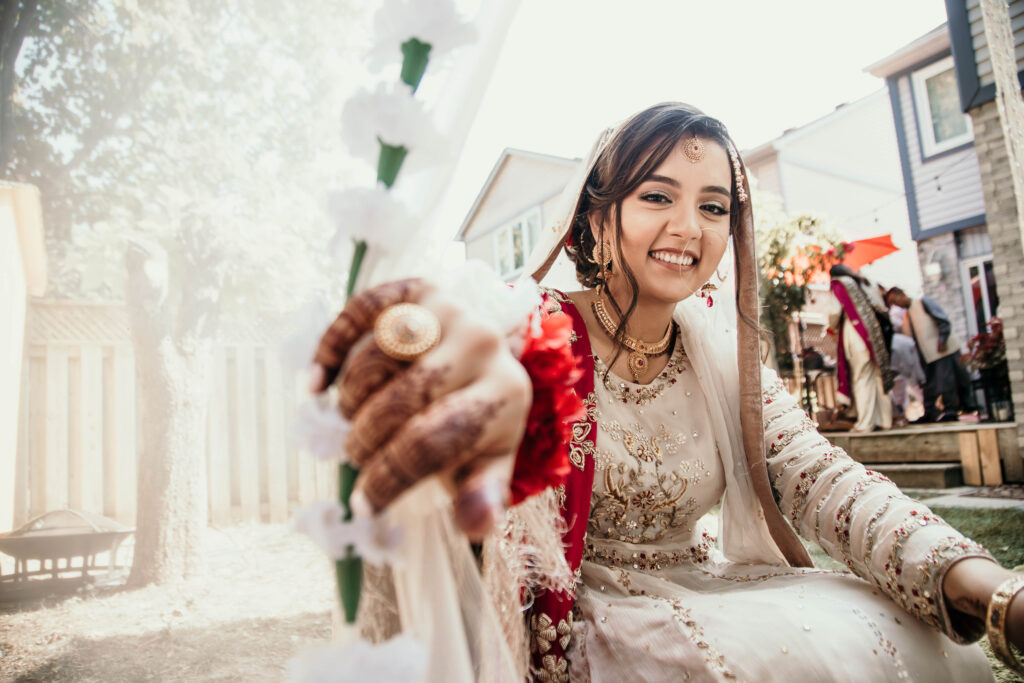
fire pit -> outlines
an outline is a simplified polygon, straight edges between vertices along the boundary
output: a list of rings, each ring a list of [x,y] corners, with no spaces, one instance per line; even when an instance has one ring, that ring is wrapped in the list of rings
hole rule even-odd
[[[112,580],[116,569],[117,549],[123,541],[134,533],[134,529],[97,514],[71,509],[64,509],[47,512],[34,518],[16,530],[0,535],[0,552],[15,557],[15,571],[6,575],[0,574],[0,595],[3,599],[32,597],[53,592],[60,587],[70,585],[76,588],[83,583],[94,582],[97,575]],[[96,554],[109,552],[109,562],[105,565],[96,566]],[[82,558],[79,566],[73,566],[73,558]],[[33,570],[28,567],[32,560],[38,564]]]

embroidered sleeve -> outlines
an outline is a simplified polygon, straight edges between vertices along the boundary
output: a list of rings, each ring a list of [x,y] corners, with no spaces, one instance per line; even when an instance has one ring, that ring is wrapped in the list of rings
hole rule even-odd
[[[762,378],[765,439],[768,467],[775,496],[782,512],[802,536],[819,544],[825,552],[877,587],[913,615],[961,643],[975,641],[985,632],[982,620],[957,618],[955,630],[941,591],[943,577],[953,562],[968,556],[992,557],[983,547],[960,534],[922,504],[904,495],[890,479],[855,462],[843,449],[833,446],[822,436],[774,371],[764,369]]]

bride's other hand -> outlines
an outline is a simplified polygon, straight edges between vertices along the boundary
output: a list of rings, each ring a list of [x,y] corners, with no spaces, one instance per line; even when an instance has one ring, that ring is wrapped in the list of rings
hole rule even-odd
[[[506,505],[515,453],[522,438],[532,396],[530,380],[500,334],[427,281],[414,279],[385,283],[353,297],[319,341],[310,389],[320,393],[333,384],[338,385],[339,409],[353,426],[345,446],[351,463],[362,470],[357,484],[375,511],[383,509],[408,488],[429,475],[440,473],[454,494],[456,521],[468,535],[477,539],[493,526]],[[373,336],[374,321],[385,309],[397,303],[417,303],[438,317],[441,331],[440,343],[411,362],[397,361],[382,351]]]

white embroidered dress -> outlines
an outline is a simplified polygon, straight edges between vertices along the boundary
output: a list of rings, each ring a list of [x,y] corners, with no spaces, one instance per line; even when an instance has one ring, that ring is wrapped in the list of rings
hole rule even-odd
[[[983,552],[882,477],[868,471],[823,439],[772,371],[764,371],[764,417],[769,469],[783,511],[803,537],[814,540],[858,574],[727,561],[715,543],[717,517],[710,515],[726,488],[727,479],[704,392],[679,339],[668,366],[654,382],[641,386],[606,373],[604,363],[595,358],[595,389],[597,424],[594,486],[581,579],[574,609],[576,625],[569,652],[571,680],[616,681],[991,681],[990,665],[979,647],[959,645],[940,595],[941,575],[956,558]],[[965,635],[976,637],[978,624],[969,624]]]

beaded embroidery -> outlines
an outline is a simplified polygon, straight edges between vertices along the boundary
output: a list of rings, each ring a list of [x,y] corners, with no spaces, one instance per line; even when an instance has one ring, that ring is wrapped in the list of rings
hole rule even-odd
[[[606,389],[618,400],[625,404],[634,404],[640,406],[648,405],[662,395],[667,388],[677,382],[679,376],[688,369],[685,364],[687,358],[681,343],[677,340],[676,347],[663,371],[651,383],[644,385],[639,385],[615,379],[608,371],[606,364],[598,356],[594,356],[595,375],[601,379]]]
[[[705,530],[696,544],[679,551],[661,551],[622,553],[615,549],[597,548],[592,542],[586,545],[584,559],[607,567],[622,567],[645,571],[655,571],[684,564],[700,564],[710,561],[710,553],[717,540]]]

